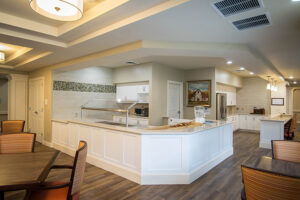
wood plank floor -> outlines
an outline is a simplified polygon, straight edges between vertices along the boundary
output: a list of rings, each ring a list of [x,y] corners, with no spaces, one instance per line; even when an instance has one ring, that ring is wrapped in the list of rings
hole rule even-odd
[[[259,139],[259,134],[239,131],[234,133],[234,155],[230,157],[214,168],[206,174],[189,185],[164,185],[142,186],[104,170],[88,164],[86,169],[84,183],[81,189],[81,193],[80,200],[131,200],[135,199],[140,200],[185,200],[189,199],[206,200],[231,200],[240,199],[240,193],[242,185],[241,170],[240,165],[248,159],[255,159],[256,156],[263,156],[261,155],[271,156],[271,151],[267,149],[262,149],[258,147]],[[67,171],[56,170],[49,175],[49,180],[65,180],[71,174]],[[5,193],[6,200],[15,200],[22,199],[25,191],[23,191]],[[61,154],[56,164],[72,164],[73,158],[65,154]],[[36,151],[48,151],[52,149],[42,145],[36,145]],[[300,126],[297,127],[296,139],[300,140]]]

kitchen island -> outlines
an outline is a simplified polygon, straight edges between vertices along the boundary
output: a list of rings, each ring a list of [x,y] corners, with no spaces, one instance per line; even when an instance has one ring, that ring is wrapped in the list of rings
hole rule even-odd
[[[70,155],[74,156],[79,140],[85,140],[88,144],[88,151],[87,162],[135,182],[143,185],[156,184],[189,184],[204,174],[224,160],[233,154],[233,132],[232,123],[220,121],[213,121],[197,127],[187,128],[186,127],[173,129],[151,130],[140,127],[125,127],[89,121],[63,120],[52,120],[52,146]]]
[[[270,116],[266,117],[263,119],[261,119],[261,123],[260,140],[259,146],[262,148],[266,148],[271,149],[271,141],[274,140],[284,140],[284,127],[287,122],[292,119],[292,115],[278,115],[274,116]]]

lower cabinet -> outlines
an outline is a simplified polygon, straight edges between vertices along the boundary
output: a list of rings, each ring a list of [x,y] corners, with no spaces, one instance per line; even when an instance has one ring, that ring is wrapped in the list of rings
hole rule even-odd
[[[239,129],[249,130],[256,131],[260,131],[260,129],[261,119],[265,118],[263,117],[265,116],[255,115],[239,115]]]
[[[74,123],[52,122],[52,129],[53,141],[54,147],[64,152],[71,154],[75,152],[78,147],[79,141],[82,140],[86,141],[88,145],[88,159],[93,163],[94,157],[95,158],[104,162],[114,163],[130,169],[136,171],[140,171],[140,154],[141,150],[140,143],[141,138],[140,135],[127,133],[126,132],[111,130],[103,128],[84,125]],[[94,161],[96,163],[99,161]]]

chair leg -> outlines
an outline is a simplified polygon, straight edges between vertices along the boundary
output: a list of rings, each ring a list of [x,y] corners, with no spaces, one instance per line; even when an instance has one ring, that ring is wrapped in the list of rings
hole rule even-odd
[[[4,192],[2,191],[0,191],[0,200],[4,200]]]

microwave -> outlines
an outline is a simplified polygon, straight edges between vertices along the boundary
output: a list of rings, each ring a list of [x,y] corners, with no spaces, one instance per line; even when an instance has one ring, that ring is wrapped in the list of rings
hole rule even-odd
[[[135,115],[144,117],[148,117],[149,113],[149,109],[147,108],[135,108],[135,112],[134,110]]]

